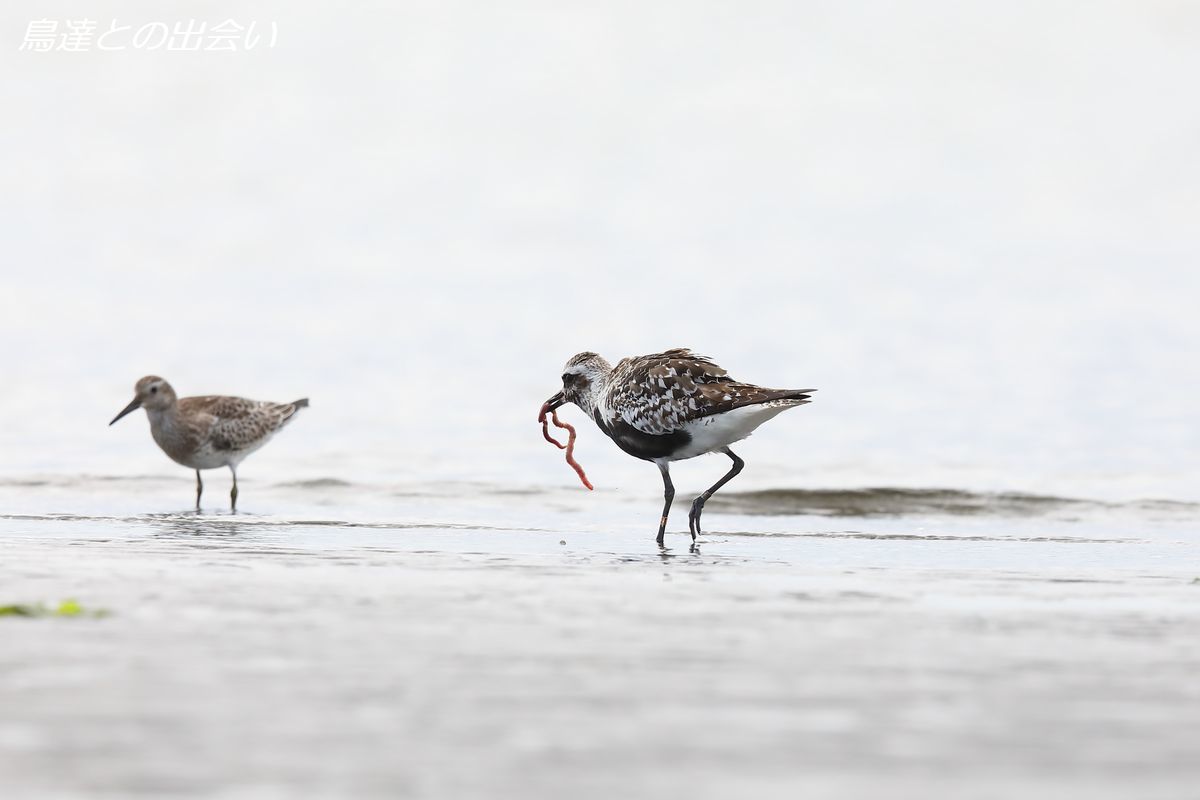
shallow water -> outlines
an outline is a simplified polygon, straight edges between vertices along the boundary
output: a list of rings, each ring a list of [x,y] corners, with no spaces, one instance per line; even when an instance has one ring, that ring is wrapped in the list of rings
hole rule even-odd
[[[0,781],[7,797],[155,796],[580,797],[876,796],[883,785],[892,796],[1173,797],[1200,778],[1200,527],[1195,507],[1031,501],[947,493],[933,497],[900,492],[734,494],[705,513],[708,532],[691,552],[680,507],[665,552],[652,545],[656,499],[485,485],[360,487],[339,480],[242,486],[247,512],[137,511],[151,499],[190,498],[189,480],[92,477],[1,484],[0,555],[1,600],[48,601],[69,597],[112,614],[102,619],[0,619]],[[785,513],[779,498],[803,503],[810,514]]]

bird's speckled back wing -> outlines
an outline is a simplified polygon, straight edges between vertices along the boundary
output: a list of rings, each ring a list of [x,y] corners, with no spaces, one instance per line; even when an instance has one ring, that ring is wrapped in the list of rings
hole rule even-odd
[[[658,353],[624,359],[614,367],[607,394],[607,406],[616,417],[645,434],[652,435],[670,434],[696,419],[750,405],[773,402],[807,402],[807,390],[776,390],[739,382],[730,378],[725,370],[708,358],[697,355],[686,349],[678,348]]]
[[[280,429],[297,412],[297,403],[284,404],[224,396],[185,397],[179,401],[181,411],[193,415],[207,425],[207,436],[218,451],[237,451],[253,447]]]

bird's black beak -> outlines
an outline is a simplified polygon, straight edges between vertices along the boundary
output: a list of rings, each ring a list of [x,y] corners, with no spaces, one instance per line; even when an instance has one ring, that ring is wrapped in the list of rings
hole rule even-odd
[[[545,420],[546,415],[550,413],[567,402],[563,392],[559,391],[545,402],[541,407],[538,418],[539,423]]]
[[[140,407],[142,403],[140,399],[135,397],[121,412],[117,414],[109,424],[110,426],[123,417]]]

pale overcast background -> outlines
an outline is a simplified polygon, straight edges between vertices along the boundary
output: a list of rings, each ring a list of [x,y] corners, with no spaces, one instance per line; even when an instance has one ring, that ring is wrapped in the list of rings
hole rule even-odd
[[[1193,3],[577,2],[8,2],[0,8],[0,243],[0,336],[5,379],[0,398],[0,473],[11,476],[67,473],[188,475],[155,449],[140,418],[105,428],[145,372],[166,376],[182,394],[229,393],[282,401],[309,395],[313,408],[242,471],[250,479],[337,477],[370,483],[443,480],[569,485],[575,480],[532,422],[569,355],[586,348],[616,358],[681,345],[712,355],[741,380],[820,390],[814,404],[778,418],[743,446],[743,486],[938,485],[1111,497],[1200,498],[1197,422],[1200,258],[1200,8]],[[277,37],[247,52],[146,50],[129,43],[141,26],[231,19]],[[658,494],[657,472],[624,456],[592,427],[580,427],[580,456],[598,486]],[[129,24],[123,51],[22,50],[31,21],[89,19],[102,31]],[[725,466],[705,458],[677,470],[680,489],[706,486]]]

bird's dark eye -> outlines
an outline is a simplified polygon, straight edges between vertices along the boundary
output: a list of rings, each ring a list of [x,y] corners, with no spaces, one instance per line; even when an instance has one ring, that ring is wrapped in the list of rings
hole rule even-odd
[[[151,389],[151,393],[156,393],[158,392],[158,388],[157,386],[153,386]]]
[[[562,382],[565,384],[569,382],[571,378],[571,373],[564,373],[561,377]]]

